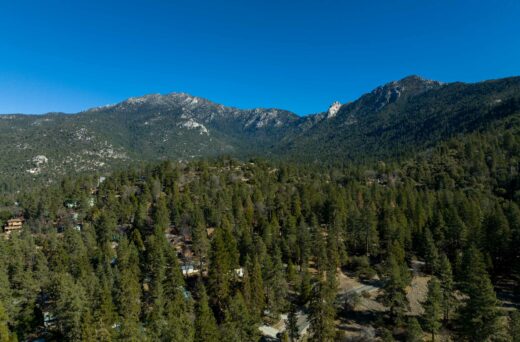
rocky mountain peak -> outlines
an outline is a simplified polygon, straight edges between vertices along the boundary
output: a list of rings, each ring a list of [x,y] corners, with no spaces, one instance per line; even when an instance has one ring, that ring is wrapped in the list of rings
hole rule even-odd
[[[342,105],[340,102],[336,101],[330,105],[330,106],[327,111],[327,119],[335,117]]]
[[[416,75],[411,75],[399,80],[390,82],[375,89],[370,93],[375,97],[376,109],[379,110],[388,104],[396,102],[401,97],[415,96],[432,89],[436,89],[442,86],[441,82],[425,79]]]

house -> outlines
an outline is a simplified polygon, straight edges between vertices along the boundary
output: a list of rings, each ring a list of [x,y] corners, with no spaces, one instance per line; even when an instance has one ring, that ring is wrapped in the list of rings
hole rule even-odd
[[[47,329],[52,329],[56,327],[57,319],[52,312],[48,311],[43,311],[43,319],[44,327]]]
[[[181,269],[182,273],[185,277],[188,277],[193,276],[199,273],[199,270],[195,268],[196,267],[192,264],[183,264],[185,265],[181,265]]]
[[[241,267],[234,270],[234,271],[237,277],[238,276],[239,278],[243,278],[244,274],[244,268]]]
[[[7,234],[9,234],[14,231],[21,231],[23,227],[23,219],[21,218],[12,218],[14,219],[9,219],[4,227],[4,232]]]
[[[68,199],[63,202],[65,203],[63,203],[66,208],[71,209],[77,208],[79,205],[79,201],[72,199]]]

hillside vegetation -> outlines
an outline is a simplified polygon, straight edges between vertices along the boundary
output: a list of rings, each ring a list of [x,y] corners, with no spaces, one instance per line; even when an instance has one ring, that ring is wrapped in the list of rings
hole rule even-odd
[[[488,125],[486,129],[454,137],[402,161],[375,162],[338,167],[271,162],[255,159],[246,162],[225,158],[212,161],[168,162],[117,172],[100,184],[96,177],[69,178],[42,191],[36,190],[6,197],[2,219],[21,214],[25,220],[23,232],[1,241],[0,285],[0,329],[20,339],[42,336],[50,340],[91,341],[108,340],[171,341],[257,341],[260,337],[259,325],[275,323],[283,312],[290,316],[282,338],[295,340],[298,336],[297,312],[305,312],[310,323],[306,336],[315,341],[360,340],[420,340],[427,337],[449,336],[458,341],[514,340],[520,328],[519,314],[514,308],[519,299],[520,189],[520,121],[517,114]],[[372,299],[380,308],[377,314],[356,316],[358,299],[337,297],[344,272],[379,289],[379,296]],[[422,270],[429,280],[426,299],[410,312],[407,291],[415,276],[410,267],[424,261]],[[343,322],[355,322],[360,328],[356,338],[342,329]],[[182,277],[181,266],[198,270],[193,277]]]
[[[495,124],[520,112],[520,77],[509,78],[472,84],[457,83],[445,84],[412,76],[376,88],[353,102],[331,108],[328,112],[300,117],[287,111],[276,109],[259,109],[245,110],[223,106],[201,98],[179,93],[131,98],[119,104],[95,108],[77,114],[17,115],[0,115],[1,156],[0,161],[1,189],[8,190],[56,181],[65,175],[85,173],[95,171],[103,173],[144,162],[163,160],[189,160],[227,155],[242,158],[261,156],[272,159],[324,163],[339,165],[344,163],[403,160],[453,137],[469,133],[486,131]]]

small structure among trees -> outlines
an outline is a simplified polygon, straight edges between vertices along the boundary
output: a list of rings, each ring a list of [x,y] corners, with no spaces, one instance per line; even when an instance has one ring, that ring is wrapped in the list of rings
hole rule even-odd
[[[23,219],[21,218],[12,218],[7,221],[4,227],[4,232],[7,234],[9,234],[14,231],[21,231],[23,227]]]

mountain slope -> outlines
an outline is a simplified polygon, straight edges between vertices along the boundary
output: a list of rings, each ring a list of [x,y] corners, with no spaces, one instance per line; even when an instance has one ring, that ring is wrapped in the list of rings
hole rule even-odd
[[[520,112],[520,77],[470,84],[458,83],[444,84],[412,76],[399,81],[390,83],[376,89],[354,102],[342,106],[334,117],[321,120],[310,127],[293,131],[276,150],[277,154],[290,155],[297,159],[311,159],[333,161],[371,160],[381,158],[398,157],[433,146],[437,143],[458,134],[462,134],[485,128],[490,123]]]
[[[296,115],[287,111],[272,109],[262,109],[244,110],[223,106],[201,98],[179,93],[164,95],[150,95],[130,99],[115,105],[93,108],[77,114],[56,113],[44,115],[0,115],[0,148],[3,152],[0,158],[0,172],[2,179],[51,178],[69,173],[97,170],[103,172],[117,166],[131,162],[162,159],[184,159],[225,154],[261,153],[278,139],[286,127],[299,119]]]
[[[515,77],[472,84],[458,83],[445,84],[413,76],[381,86],[352,102],[345,104],[334,103],[326,112],[300,117],[290,112],[277,109],[252,109],[246,110],[225,106],[183,93],[158,94],[132,98],[114,105],[93,108],[77,114],[17,115],[0,115],[0,173],[3,185],[30,180],[51,180],[69,173],[96,171],[103,172],[134,162],[167,159],[187,159],[216,156],[226,154],[240,157],[253,156],[266,156],[303,161],[338,162],[365,161],[406,157],[458,135],[486,130],[489,125],[520,113],[520,77]]]

